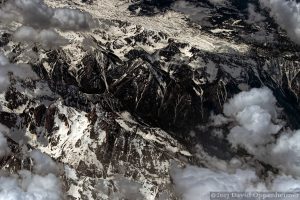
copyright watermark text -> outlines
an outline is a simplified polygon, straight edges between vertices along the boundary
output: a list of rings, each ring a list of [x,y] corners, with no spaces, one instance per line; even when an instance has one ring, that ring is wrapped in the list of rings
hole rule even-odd
[[[210,192],[210,200],[294,200],[298,199],[300,200],[300,193],[292,192]]]

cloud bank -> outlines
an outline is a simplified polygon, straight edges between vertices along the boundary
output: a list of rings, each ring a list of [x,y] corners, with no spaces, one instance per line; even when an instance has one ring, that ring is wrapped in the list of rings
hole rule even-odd
[[[72,31],[87,30],[92,28],[94,22],[90,14],[73,9],[65,8],[52,8],[45,4],[43,0],[12,0],[7,3],[0,11],[0,17],[5,21],[9,22],[16,21],[21,23],[26,26],[30,26],[37,29],[42,29],[57,28],[61,30],[68,31]]]
[[[59,169],[55,162],[51,159],[48,155],[44,154],[38,150],[34,150],[30,152],[30,156],[33,160],[35,165],[34,164],[34,169],[35,173],[40,174],[59,174]]]
[[[279,110],[276,106],[276,100],[272,93],[269,89],[264,87],[265,88],[256,89],[256,88],[246,92],[242,92],[238,94],[231,99],[224,106],[224,113],[227,117],[231,117],[235,121],[237,125],[232,128],[227,138],[230,143],[235,147],[239,146],[243,148],[260,160],[282,170],[284,172],[296,176],[300,176],[300,130],[293,131],[289,130],[279,132],[283,126],[282,122],[278,120],[276,110]],[[275,134],[280,134],[276,140]]]
[[[68,40],[64,38],[57,32],[54,30],[57,29],[63,31],[83,31],[88,30],[95,26],[95,22],[90,14],[81,11],[76,9],[62,8],[54,8],[50,7],[41,0],[13,0],[6,3],[0,10],[0,20],[3,22],[10,23],[14,21],[22,24],[22,26],[15,32],[14,36],[15,40],[20,42],[33,43],[41,43],[43,47],[47,47],[51,48],[66,45]]]
[[[186,168],[182,169],[176,167],[171,170],[172,181],[173,180],[175,184],[175,189],[179,196],[184,200],[210,200],[210,192],[277,192],[300,192],[300,180],[295,179],[290,176],[283,175],[275,177],[272,181],[268,182],[259,179],[254,170],[248,169],[244,170],[238,169],[234,173],[230,173],[221,171],[214,171],[210,169],[193,166],[187,166]]]
[[[47,174],[49,175],[43,176],[37,175],[25,170],[21,170],[13,177],[0,177],[0,200],[8,200],[6,199],[13,200],[62,200],[61,196],[62,194],[61,190],[61,186],[58,178],[52,174]]]
[[[46,29],[41,30],[37,30],[31,27],[25,26],[21,26],[23,27],[18,28],[14,34],[14,36],[13,34],[15,40],[20,42],[35,43],[39,43],[44,47],[53,47],[66,45],[68,42],[68,40],[64,38],[55,31]]]
[[[48,156],[34,149],[30,154],[31,157],[34,161],[34,169],[35,173],[25,170],[20,170],[15,174],[8,176],[0,176],[0,200],[58,200],[62,200],[62,193],[61,184],[59,178],[54,175],[57,171],[58,168],[53,160]],[[9,131],[4,126],[0,124],[0,157],[2,158],[11,152],[6,139],[1,132],[4,131]]]
[[[236,121],[238,125],[232,128],[229,135],[228,134],[228,139],[234,147],[240,145],[247,149],[251,153],[256,151],[257,145],[263,145],[272,142],[272,135],[276,133],[280,130],[281,126],[273,124],[272,119],[276,118],[276,100],[272,93],[269,89],[265,88],[257,89],[255,88],[247,92],[241,92],[228,101],[230,102],[224,104],[224,113],[227,117],[231,117]]]
[[[219,125],[224,124],[234,125],[230,130],[227,139],[233,148],[239,147],[244,149],[258,160],[271,165],[279,170],[279,174],[275,175],[270,172],[265,180],[258,177],[253,169],[237,169],[242,167],[241,165],[222,169],[226,171],[213,171],[215,170],[194,166],[188,166],[183,169],[176,168],[171,169],[171,176],[175,184],[175,188],[178,194],[185,200],[194,200],[201,199],[206,200],[210,199],[209,192],[228,192],[261,191],[300,192],[300,130],[291,130],[288,128],[283,128],[285,123],[277,118],[279,109],[276,105],[276,99],[269,88],[264,87],[262,88],[256,88],[239,93],[229,100],[224,106],[223,112],[225,116],[219,115],[213,117],[213,124]]]
[[[291,39],[292,40],[298,44],[300,44],[300,4],[298,3],[294,0],[260,0],[260,2],[261,6],[269,9],[270,10],[270,14],[282,28],[286,30],[288,35]]]
[[[177,193],[185,200],[210,200],[210,192],[221,192],[246,191],[256,189],[265,189],[265,185],[258,185],[258,188],[253,184],[259,180],[254,171],[248,170],[237,170],[235,174],[231,174],[224,172],[217,172],[206,168],[202,168],[194,166],[187,166],[186,168],[182,169],[176,167],[172,169],[171,174],[173,180],[175,184]]]

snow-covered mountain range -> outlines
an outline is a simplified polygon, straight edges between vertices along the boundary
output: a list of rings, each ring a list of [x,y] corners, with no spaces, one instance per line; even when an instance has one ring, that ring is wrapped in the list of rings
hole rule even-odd
[[[0,5],[0,131],[0,153],[2,170],[0,174],[0,198],[56,200],[61,199],[87,200],[114,199],[164,199],[204,200],[209,199],[209,192],[226,191],[300,191],[299,147],[300,109],[299,105],[300,83],[299,43],[300,39],[300,5],[295,1],[263,0],[232,1],[222,0],[164,0],[130,0],[1,0]]]

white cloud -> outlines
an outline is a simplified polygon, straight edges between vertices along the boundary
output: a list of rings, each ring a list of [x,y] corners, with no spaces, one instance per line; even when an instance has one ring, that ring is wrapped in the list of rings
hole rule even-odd
[[[224,109],[223,111],[226,116],[234,116],[239,112],[243,110],[248,106],[251,106],[256,105],[261,107],[261,108],[266,110],[274,116],[276,112],[275,108],[276,100],[272,93],[268,88],[264,87],[265,88],[254,88],[249,91],[245,91],[241,92],[233,97],[228,101],[229,102],[224,104]]]
[[[62,30],[86,30],[91,28],[94,24],[93,25],[94,22],[89,14],[81,12],[82,11],[65,8],[59,8],[54,10],[54,14],[52,20],[52,26],[58,28]]]
[[[17,21],[21,23],[26,26],[30,26],[37,29],[43,29],[56,28],[67,31],[69,30],[74,31],[82,30],[86,30],[90,28],[95,24],[90,14],[83,12],[79,10],[66,8],[52,8],[45,4],[43,0],[12,0],[7,3],[0,11],[0,18],[6,21]]]
[[[54,8],[50,7],[41,0],[11,0],[6,3],[0,10],[0,18],[2,22],[10,23],[14,21],[21,23],[23,25],[14,33],[14,39],[20,42],[35,43],[41,43],[43,47],[47,47],[51,48],[61,46],[67,44],[67,39],[64,38],[53,29],[58,29],[62,31],[81,31],[88,30],[96,25],[95,21],[90,14],[81,11],[76,9],[62,8]]]
[[[288,131],[282,132],[278,138],[274,137],[274,134],[278,134],[283,125],[279,124],[274,124],[275,121],[279,121],[276,118],[276,100],[271,91],[267,88],[261,88],[239,93],[231,99],[224,106],[224,113],[232,119],[237,125],[232,128],[227,138],[230,143],[234,146],[241,146],[258,159],[264,162],[272,165],[285,173],[300,177],[300,130],[294,131]]]
[[[276,142],[277,143],[270,146],[270,150],[268,149],[270,153],[271,157],[269,158],[268,159],[270,163],[276,166],[283,171],[288,174],[291,174],[300,177],[300,130],[299,130],[291,132],[282,134],[277,140]]]
[[[34,171],[38,174],[48,174],[50,173],[55,174],[59,174],[59,169],[55,162],[47,155],[43,153],[42,153],[38,150],[33,150],[30,154],[31,157],[34,161]]]
[[[283,191],[296,192],[300,192],[300,180],[290,177],[292,176],[287,176],[283,175],[277,177],[273,180],[271,190],[274,191]]]
[[[13,200],[61,200],[62,196],[61,185],[58,178],[52,174],[47,174],[49,175],[43,176],[33,174],[29,171],[21,170],[18,174],[13,177],[0,177],[0,200],[8,200],[6,199]]]
[[[257,152],[257,146],[266,144],[273,141],[272,135],[276,133],[280,130],[281,126],[279,125],[275,125],[272,121],[272,119],[276,118],[276,100],[271,91],[267,88],[255,88],[249,91],[244,91],[236,95],[226,103],[225,102],[223,111],[225,115],[231,118],[236,121],[237,125],[230,130],[230,133],[227,138],[232,145],[237,146],[242,146],[251,153]]]
[[[37,30],[27,26],[23,26],[19,28],[18,28],[14,34],[14,38],[15,40],[20,42],[35,43],[40,43],[42,46],[47,47],[53,47],[62,46],[68,43],[68,40],[59,35],[56,31],[52,30],[45,29],[41,30]]]
[[[62,189],[60,181],[52,172],[56,173],[55,172],[57,168],[56,164],[52,161],[50,157],[34,149],[31,153],[31,157],[33,158],[35,163],[34,167],[36,174],[26,170],[21,170],[16,173],[9,176],[0,176],[0,200],[58,200],[62,200]],[[0,157],[7,155],[10,151],[6,140],[1,132],[0,133]],[[0,131],[9,131],[3,126],[0,126]]]
[[[287,0],[289,1],[281,0],[260,0],[262,7],[266,7],[270,10],[270,14],[282,28],[286,30],[289,37],[295,42],[299,44],[300,44],[300,4],[293,0]]]
[[[228,139],[232,144],[236,146],[240,144],[246,148],[251,153],[256,151],[258,145],[264,145],[268,143],[273,141],[272,133],[273,134],[277,133],[281,127],[280,125],[276,125],[272,123],[271,116],[269,112],[256,105],[251,105],[253,106],[248,106],[244,108],[241,112],[237,113],[235,117],[239,125],[232,128],[229,135],[228,134]]]
[[[205,168],[194,166],[187,166],[185,169],[173,168],[171,172],[172,180],[174,181],[175,185],[176,192],[185,200],[210,200],[210,192],[237,192],[259,190],[266,190],[265,185],[261,184],[259,179],[256,175],[254,171],[250,170],[242,170],[238,169],[235,173],[230,174],[222,171],[215,171]]]
[[[242,164],[240,160],[218,162],[217,165],[215,160],[205,159],[210,169],[196,166],[188,166],[182,169],[175,167],[171,168],[171,176],[174,183],[176,193],[185,200],[210,200],[210,192],[239,192],[256,191],[268,192],[272,191],[276,192],[300,192],[300,130],[292,131],[280,131],[282,125],[274,123],[279,122],[276,111],[280,110],[276,106],[276,100],[272,93],[268,88],[253,89],[239,93],[229,100],[224,106],[225,119],[222,115],[216,116],[212,116],[213,123],[209,125],[221,126],[219,124],[237,124],[231,129],[227,139],[234,146],[240,146],[245,149],[257,159],[271,165],[279,170],[279,175],[274,175],[270,171],[265,179],[259,178],[254,169],[244,169],[252,165]],[[280,135],[274,137],[275,133]],[[200,152],[205,152],[202,148]]]
[[[261,180],[256,174],[254,170],[248,169],[244,170],[238,169],[233,173],[230,173],[222,171],[215,171],[210,169],[194,166],[187,166],[186,168],[180,169],[176,167],[171,169],[171,177],[175,184],[175,189],[179,196],[180,196],[185,200],[210,200],[210,192],[279,192],[300,192],[300,180],[284,175],[280,175],[276,177],[270,177],[271,180],[267,181]]]

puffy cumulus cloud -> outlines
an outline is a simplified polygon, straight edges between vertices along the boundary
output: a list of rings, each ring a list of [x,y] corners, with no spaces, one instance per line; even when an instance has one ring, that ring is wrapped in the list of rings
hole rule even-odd
[[[300,161],[300,130],[292,131],[279,132],[283,125],[273,123],[279,119],[276,119],[276,110],[279,110],[276,106],[276,100],[271,91],[267,88],[261,88],[259,89],[253,89],[249,91],[239,93],[231,99],[224,106],[224,113],[232,119],[237,125],[233,127],[227,137],[228,141],[234,146],[238,146],[242,147],[252,154],[258,159],[264,162],[272,165],[285,173],[300,177],[300,169],[299,165]],[[274,134],[280,134],[279,136],[275,137]]]
[[[271,191],[290,192],[300,192],[300,130],[292,131],[291,130],[285,131],[281,130],[281,126],[282,121],[278,120],[276,112],[280,110],[276,106],[276,99],[268,88],[256,88],[239,93],[229,100],[224,106],[224,111],[225,117],[221,115],[212,117],[212,124],[218,126],[230,123],[235,125],[228,134],[227,139],[234,147],[239,146],[244,148],[258,160],[271,165],[279,170],[279,174],[267,173],[267,177],[262,178],[258,177],[254,170],[244,168],[248,165],[239,160],[232,162],[225,162],[222,166],[207,164],[211,169],[195,166],[188,166],[182,169],[173,166],[170,171],[175,187],[176,192],[185,200],[210,200],[210,192],[237,192],[258,191],[267,192]],[[249,165],[253,166],[253,163]],[[242,161],[247,162],[247,160]]]
[[[62,198],[61,184],[58,178],[52,174],[47,174],[49,175],[43,176],[37,175],[25,170],[20,170],[18,174],[13,177],[0,177],[0,200],[8,200],[6,199],[13,200],[61,200]]]
[[[236,121],[238,125],[232,128],[228,136],[228,140],[235,146],[241,146],[248,150],[251,154],[256,151],[258,145],[264,145],[270,142],[274,139],[272,135],[277,133],[281,129],[281,125],[275,125],[272,121],[276,116],[276,100],[272,93],[269,89],[264,87],[265,88],[255,88],[249,91],[245,91],[240,93],[236,95],[225,104],[223,111],[225,115],[231,117]]]
[[[259,106],[263,109],[266,110],[274,115],[276,112],[275,107],[276,103],[276,99],[268,88],[264,87],[262,88],[254,88],[249,91],[243,91],[236,95],[227,102],[229,103],[225,103],[223,111],[226,116],[234,116],[239,112],[245,109],[246,107],[255,105]]]
[[[31,27],[25,26],[21,26],[23,27],[18,28],[14,34],[14,38],[15,40],[20,42],[35,43],[39,43],[44,47],[53,47],[62,46],[68,43],[68,40],[64,38],[55,31],[46,29],[41,30],[37,30]]]
[[[295,42],[299,44],[300,44],[300,4],[296,2],[298,1],[292,0],[260,0],[261,5],[270,9],[270,14],[282,28],[286,30],[289,37]]]
[[[95,24],[90,14],[73,9],[65,8],[52,8],[45,4],[43,0],[12,0],[7,3],[0,11],[0,18],[5,21],[17,21],[21,23],[26,26],[30,26],[37,29],[43,29],[56,28],[67,31],[71,31],[86,30],[90,28]]]
[[[273,141],[272,133],[273,134],[277,133],[281,128],[281,125],[276,125],[272,123],[272,119],[270,113],[259,106],[255,105],[251,105],[253,106],[248,106],[237,114],[235,117],[239,125],[232,128],[228,136],[228,140],[235,146],[240,145],[244,146],[251,153],[256,151],[258,145],[264,145],[268,143]]]
[[[296,176],[300,176],[300,130],[297,130],[282,134],[277,140],[276,143],[271,145],[266,151],[270,153],[271,157],[267,159],[271,164],[276,166],[280,169],[286,173],[291,174]]]
[[[185,200],[210,200],[210,192],[272,192],[300,192],[300,180],[293,178],[290,176],[281,175],[276,177],[269,177],[273,180],[267,181],[261,180],[256,174],[254,170],[248,169],[244,170],[238,169],[233,173],[229,173],[224,171],[215,171],[210,169],[193,166],[188,166],[182,169],[175,167],[171,169],[171,176],[173,181],[175,185],[175,191]]]
[[[10,78],[9,73],[13,73],[13,75],[24,79],[28,78],[35,79],[37,78],[37,76],[32,70],[30,66],[26,64],[11,64],[5,56],[0,53],[0,92],[2,92],[6,90],[9,87],[10,83]]]

